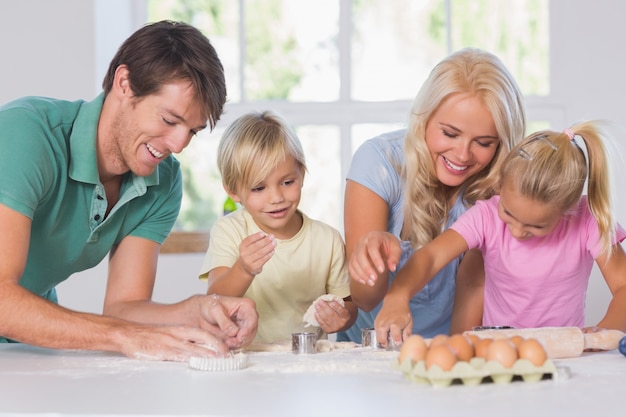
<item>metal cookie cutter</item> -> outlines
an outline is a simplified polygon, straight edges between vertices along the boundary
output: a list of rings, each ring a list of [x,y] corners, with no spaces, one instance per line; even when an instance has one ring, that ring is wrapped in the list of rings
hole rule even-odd
[[[399,347],[392,339],[390,334],[388,334],[388,344],[386,348],[385,348],[378,343],[377,340],[376,332],[374,328],[364,328],[361,330],[362,334],[362,346],[365,347],[375,349],[399,350]]]
[[[311,354],[316,353],[317,334],[308,332],[303,332],[299,333],[292,333],[292,353],[297,354]]]
[[[373,328],[364,328],[361,330],[362,336],[362,346],[365,347],[375,349],[381,348],[381,346],[377,343],[377,339],[375,329]]]

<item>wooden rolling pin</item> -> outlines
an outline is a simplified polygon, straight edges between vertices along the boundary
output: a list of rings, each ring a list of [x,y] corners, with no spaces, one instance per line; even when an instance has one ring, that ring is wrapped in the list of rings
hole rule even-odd
[[[584,350],[589,349],[612,350],[617,349],[620,341],[624,337],[624,333],[618,330],[605,330],[594,333],[583,333],[579,327],[545,327],[543,328],[507,329],[466,331],[465,334],[473,334],[481,338],[495,338],[510,337],[516,335],[526,338],[535,338],[543,345],[549,358],[567,358],[580,356]]]

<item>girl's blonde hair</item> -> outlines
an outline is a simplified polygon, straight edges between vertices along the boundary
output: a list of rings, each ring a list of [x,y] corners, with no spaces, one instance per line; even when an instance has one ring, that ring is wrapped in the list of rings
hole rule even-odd
[[[499,168],[504,158],[517,141],[524,137],[526,120],[523,97],[514,79],[498,57],[488,52],[474,48],[465,48],[451,55],[435,66],[415,98],[411,112],[404,144],[405,162],[401,170],[405,181],[403,239],[410,240],[414,247],[421,247],[440,234],[446,224],[450,207],[449,190],[438,180],[425,138],[426,126],[431,116],[447,98],[454,94],[465,93],[478,98],[490,112],[500,139],[500,143],[492,160],[485,168],[462,184],[463,199],[466,206],[471,206],[478,200],[490,198],[497,190]]]
[[[236,193],[242,189],[250,189],[264,180],[287,156],[291,156],[295,159],[303,174],[306,172],[305,158],[302,146],[295,132],[281,116],[271,111],[251,112],[236,119],[225,131],[218,147],[218,167],[221,174],[224,187],[230,192]]]
[[[516,191],[529,198],[544,203],[552,204],[560,211],[565,214],[577,204],[581,197],[586,181],[589,207],[598,224],[601,246],[601,254],[610,254],[615,234],[615,221],[612,211],[612,202],[610,189],[610,159],[605,145],[610,143],[610,138],[601,128],[601,123],[596,120],[576,124],[564,132],[540,131],[530,135],[508,155],[501,167],[501,185],[513,186]],[[581,138],[586,148],[587,158],[582,148],[576,143],[576,138]]]

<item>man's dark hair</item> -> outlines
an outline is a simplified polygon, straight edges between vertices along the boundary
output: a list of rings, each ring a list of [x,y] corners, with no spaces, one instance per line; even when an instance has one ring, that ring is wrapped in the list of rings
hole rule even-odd
[[[183,22],[175,22],[166,20],[146,25],[134,33],[121,45],[111,63],[103,81],[104,94],[108,94],[112,87],[116,69],[121,65],[126,65],[129,71],[130,85],[135,97],[139,98],[159,92],[163,85],[174,81],[187,80],[192,84],[195,97],[201,105],[212,130],[221,116],[226,99],[226,87],[223,67],[219,58],[209,39],[196,28]]]

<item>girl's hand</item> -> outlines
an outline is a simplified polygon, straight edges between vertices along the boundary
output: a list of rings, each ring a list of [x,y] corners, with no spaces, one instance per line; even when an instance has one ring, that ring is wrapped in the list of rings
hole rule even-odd
[[[351,277],[359,283],[374,286],[379,274],[385,272],[386,268],[390,271],[395,271],[397,265],[400,260],[402,250],[399,239],[390,232],[372,231],[361,238],[355,247],[349,261],[348,268]]]
[[[251,275],[255,276],[261,272],[265,263],[271,258],[274,253],[275,248],[277,244],[273,235],[268,235],[263,232],[259,232],[245,238],[241,243],[239,247],[240,258],[239,261],[244,270]]]
[[[409,307],[409,300],[404,298],[400,299],[387,294],[383,300],[383,304],[375,320],[374,325],[376,332],[377,341],[382,347],[387,347],[388,341],[388,337],[391,337],[395,345],[398,346],[411,335],[412,329],[412,316]]]
[[[581,329],[583,333],[595,333],[600,332],[606,330],[605,328],[595,326],[591,326],[589,327],[585,327]],[[583,351],[588,352],[597,352],[602,350],[600,349],[586,349]]]

